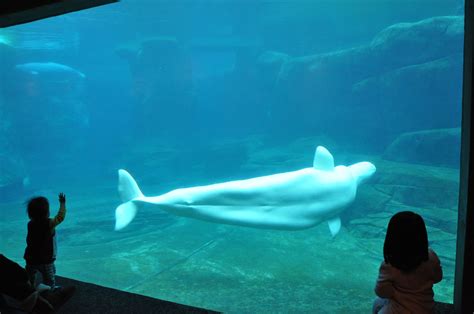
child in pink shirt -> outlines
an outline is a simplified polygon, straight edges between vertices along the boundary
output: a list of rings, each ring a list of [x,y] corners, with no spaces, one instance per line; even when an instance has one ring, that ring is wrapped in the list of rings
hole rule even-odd
[[[379,273],[375,288],[375,292],[378,297],[374,302],[373,313],[383,314],[388,313],[398,313],[402,314],[409,313],[421,314],[434,312],[434,301],[433,284],[440,282],[443,276],[439,258],[433,250],[428,247],[428,238],[425,224],[421,215],[408,211],[396,213],[390,220],[384,244],[384,260],[380,266]]]

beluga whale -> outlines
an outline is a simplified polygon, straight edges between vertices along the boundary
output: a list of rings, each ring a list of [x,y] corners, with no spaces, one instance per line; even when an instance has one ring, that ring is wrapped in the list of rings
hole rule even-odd
[[[333,155],[325,148],[318,145],[314,157],[313,166],[299,170],[246,179],[208,185],[176,189],[158,196],[145,196],[132,176],[126,170],[118,169],[118,190],[123,203],[115,209],[115,230],[123,229],[132,221],[141,206],[152,206],[175,215],[217,223],[265,229],[288,230],[299,230],[311,228],[327,220],[332,237],[336,235],[341,227],[340,213],[354,201],[359,185],[371,177],[377,169],[372,163],[365,161],[346,166],[334,166]]]

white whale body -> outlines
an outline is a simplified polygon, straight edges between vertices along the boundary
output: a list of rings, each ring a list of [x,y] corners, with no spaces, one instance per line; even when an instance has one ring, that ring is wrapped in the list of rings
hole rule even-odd
[[[66,65],[53,62],[30,62],[32,63],[19,64],[15,66],[16,69],[24,73],[27,73],[32,75],[55,76],[67,76],[74,77],[79,79],[83,79],[87,76],[81,72],[71,67]]]
[[[377,169],[371,162],[361,162],[348,166],[334,166],[333,157],[325,147],[317,146],[312,167],[294,171],[247,179],[194,187],[177,189],[162,195],[150,197],[143,195],[134,179],[127,171],[120,168],[118,189],[123,203],[116,208],[115,216],[116,220],[115,229],[119,230],[127,226],[134,218],[139,207],[145,205],[150,205],[175,215],[219,223],[266,229],[291,230],[299,230],[313,227],[324,221],[328,221],[330,230],[333,236],[339,232],[341,225],[339,215],[355,198],[358,186],[373,175]]]

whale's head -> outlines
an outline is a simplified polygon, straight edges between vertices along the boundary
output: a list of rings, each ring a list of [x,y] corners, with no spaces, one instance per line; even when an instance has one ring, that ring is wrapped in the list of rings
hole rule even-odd
[[[376,171],[376,166],[369,162],[360,162],[349,166],[349,168],[353,176],[356,180],[358,185],[359,184],[365,181],[371,177]]]

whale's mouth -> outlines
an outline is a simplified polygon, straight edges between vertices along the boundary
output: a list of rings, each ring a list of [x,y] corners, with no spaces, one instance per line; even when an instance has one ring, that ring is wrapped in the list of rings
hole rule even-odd
[[[365,181],[371,177],[376,172],[376,168],[375,165],[369,162],[360,162],[355,164],[354,164],[349,167],[353,175],[357,180],[358,183],[361,183]]]

